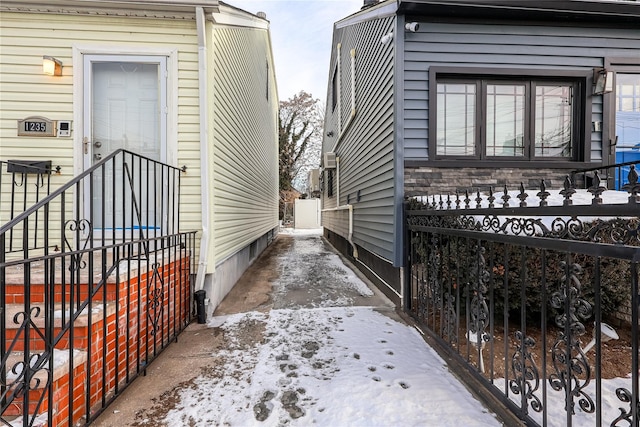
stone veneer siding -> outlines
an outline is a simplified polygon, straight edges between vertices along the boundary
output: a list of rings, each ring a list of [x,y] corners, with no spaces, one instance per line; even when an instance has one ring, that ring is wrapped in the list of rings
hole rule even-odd
[[[466,167],[454,168],[419,167],[405,167],[405,196],[432,194],[453,194],[457,191],[485,191],[492,187],[496,191],[502,191],[505,183],[510,190],[517,190],[522,182],[526,189],[539,189],[543,178],[548,189],[557,189],[562,188],[565,178],[571,171],[567,169],[544,169],[540,168],[532,169],[506,168],[470,168]]]

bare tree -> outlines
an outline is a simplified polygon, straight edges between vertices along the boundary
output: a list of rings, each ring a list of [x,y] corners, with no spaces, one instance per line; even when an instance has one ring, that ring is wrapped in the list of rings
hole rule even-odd
[[[279,148],[280,190],[291,190],[296,184],[299,188],[306,178],[306,173],[309,169],[319,166],[322,124],[322,115],[319,106],[319,99],[313,98],[311,94],[301,91],[288,100],[280,102],[279,127]]]

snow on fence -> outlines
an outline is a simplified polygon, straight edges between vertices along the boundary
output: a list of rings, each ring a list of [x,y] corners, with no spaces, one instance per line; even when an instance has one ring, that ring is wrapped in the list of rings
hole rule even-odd
[[[568,177],[561,190],[548,190],[543,181],[537,190],[528,190],[521,184],[519,190],[482,193],[412,197],[406,204],[410,268],[407,293],[407,309],[436,341],[518,417],[531,425],[622,426],[637,425],[640,419],[639,382],[639,321],[640,201],[637,175],[632,167],[622,192],[606,190],[597,179],[589,190],[576,190]]]

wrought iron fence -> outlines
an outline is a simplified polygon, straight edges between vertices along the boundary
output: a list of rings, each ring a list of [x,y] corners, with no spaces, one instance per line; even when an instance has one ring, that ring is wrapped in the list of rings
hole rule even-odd
[[[559,426],[638,426],[640,418],[639,351],[640,202],[638,176],[632,166],[623,193],[605,190],[595,175],[594,186],[583,192],[577,191],[568,177],[561,191],[548,190],[543,181],[539,189],[510,191],[506,187],[499,192],[416,197],[408,200],[405,208],[409,234],[408,311],[447,353],[528,425]]]
[[[0,380],[0,425],[80,425],[90,423],[125,389],[170,342],[174,341],[191,319],[192,303],[191,275],[194,261],[195,233],[179,231],[180,169],[119,149],[91,168],[12,218],[0,228],[0,343],[1,357]]]
[[[594,181],[596,176],[605,187],[610,189],[621,190],[626,178],[630,172],[632,167],[635,169],[640,165],[640,161],[637,160],[610,165],[579,169],[571,172],[570,178],[573,183],[580,184],[580,188],[588,188],[594,185]]]

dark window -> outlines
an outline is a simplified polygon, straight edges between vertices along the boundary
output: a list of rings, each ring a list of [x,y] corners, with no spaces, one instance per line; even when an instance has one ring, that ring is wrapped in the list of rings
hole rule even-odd
[[[334,193],[333,189],[334,179],[334,173],[333,169],[329,169],[328,171],[327,169],[327,196],[329,197],[333,197]]]
[[[511,80],[456,78],[438,78],[437,83],[436,135],[435,158],[515,159],[530,160],[541,159],[578,160],[578,140],[580,117],[579,103],[574,100],[579,82],[575,81],[535,80]]]

